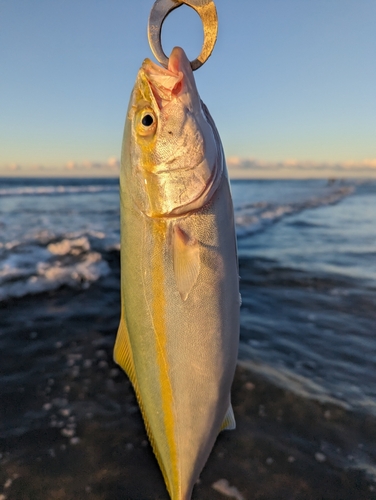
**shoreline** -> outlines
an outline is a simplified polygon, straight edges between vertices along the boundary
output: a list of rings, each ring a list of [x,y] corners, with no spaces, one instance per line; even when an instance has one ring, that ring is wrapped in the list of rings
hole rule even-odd
[[[1,402],[0,415],[0,498],[8,500],[60,500],[88,498],[96,500],[169,500],[162,477],[148,441],[133,391],[126,376],[112,361],[112,350],[119,318],[119,295],[118,252],[105,255],[113,272],[86,290],[63,288],[53,292],[2,302],[0,347],[3,354],[0,379]],[[213,489],[212,484],[224,479],[246,500],[319,500],[370,500],[376,498],[376,483],[364,472],[350,467],[357,459],[375,463],[376,425],[371,417],[355,414],[335,406],[306,399],[275,385],[238,365],[233,385],[232,399],[237,425],[237,430],[220,434],[193,494],[193,500],[227,498],[223,494]]]

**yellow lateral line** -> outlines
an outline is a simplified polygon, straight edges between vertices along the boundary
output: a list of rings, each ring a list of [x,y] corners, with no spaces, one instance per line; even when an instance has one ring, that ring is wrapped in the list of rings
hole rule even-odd
[[[165,319],[166,309],[166,300],[164,290],[165,283],[164,272],[163,245],[166,240],[167,230],[167,225],[165,220],[156,220],[153,225],[154,240],[155,242],[153,254],[152,282],[153,302],[153,318],[157,349],[157,361],[160,371],[160,382],[164,420],[167,441],[170,454],[170,463],[172,475],[172,485],[163,467],[161,467],[167,487],[172,498],[176,495],[180,498],[180,475],[174,429],[175,425],[174,403],[172,389],[169,377],[169,370],[168,361],[166,357],[166,323]]]

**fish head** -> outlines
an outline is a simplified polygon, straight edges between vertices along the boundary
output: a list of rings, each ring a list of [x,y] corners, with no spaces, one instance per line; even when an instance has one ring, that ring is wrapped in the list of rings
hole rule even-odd
[[[122,173],[131,185],[131,194],[137,207],[149,217],[178,216],[197,209],[206,203],[216,189],[220,175],[218,164],[218,158],[221,153],[220,139],[210,116],[198,93],[190,63],[182,48],[175,47],[171,53],[167,70],[148,59],[144,61],[138,73],[135,86],[131,96],[123,145],[123,155],[127,161],[122,161]]]

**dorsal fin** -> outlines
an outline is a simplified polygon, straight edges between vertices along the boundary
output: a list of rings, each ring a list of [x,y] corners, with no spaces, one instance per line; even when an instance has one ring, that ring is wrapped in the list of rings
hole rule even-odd
[[[185,301],[187,298],[198,277],[200,269],[200,253],[199,244],[196,239],[191,237],[176,223],[173,227],[172,243],[173,261],[173,266],[175,278],[178,290],[183,301]]]

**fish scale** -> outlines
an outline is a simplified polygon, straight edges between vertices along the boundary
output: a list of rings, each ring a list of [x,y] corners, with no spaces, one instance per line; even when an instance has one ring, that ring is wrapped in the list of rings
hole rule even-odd
[[[164,477],[169,494],[173,500],[188,500],[220,430],[236,427],[230,401],[230,392],[236,364],[239,338],[239,289],[237,256],[232,199],[221,142],[212,118],[199,97],[189,62],[183,50],[175,47],[170,57],[170,67],[166,70],[146,60],[141,68],[132,94],[124,132],[120,180],[121,212],[121,280],[122,314],[114,352],[115,361],[126,371],[134,387],[149,437]],[[164,100],[153,98],[158,91],[159,77],[166,83],[166,75],[173,91],[176,79],[182,83],[179,92],[171,92],[169,102],[167,89],[163,87]],[[166,153],[165,145],[169,132],[185,134],[176,144],[183,144],[185,156],[177,149]],[[165,127],[166,117],[176,112],[174,127]],[[186,187],[183,198],[176,191],[180,180]],[[173,182],[166,187],[169,175],[173,176]],[[153,164],[151,158],[158,158],[159,164]],[[166,166],[161,174],[161,164]]]

